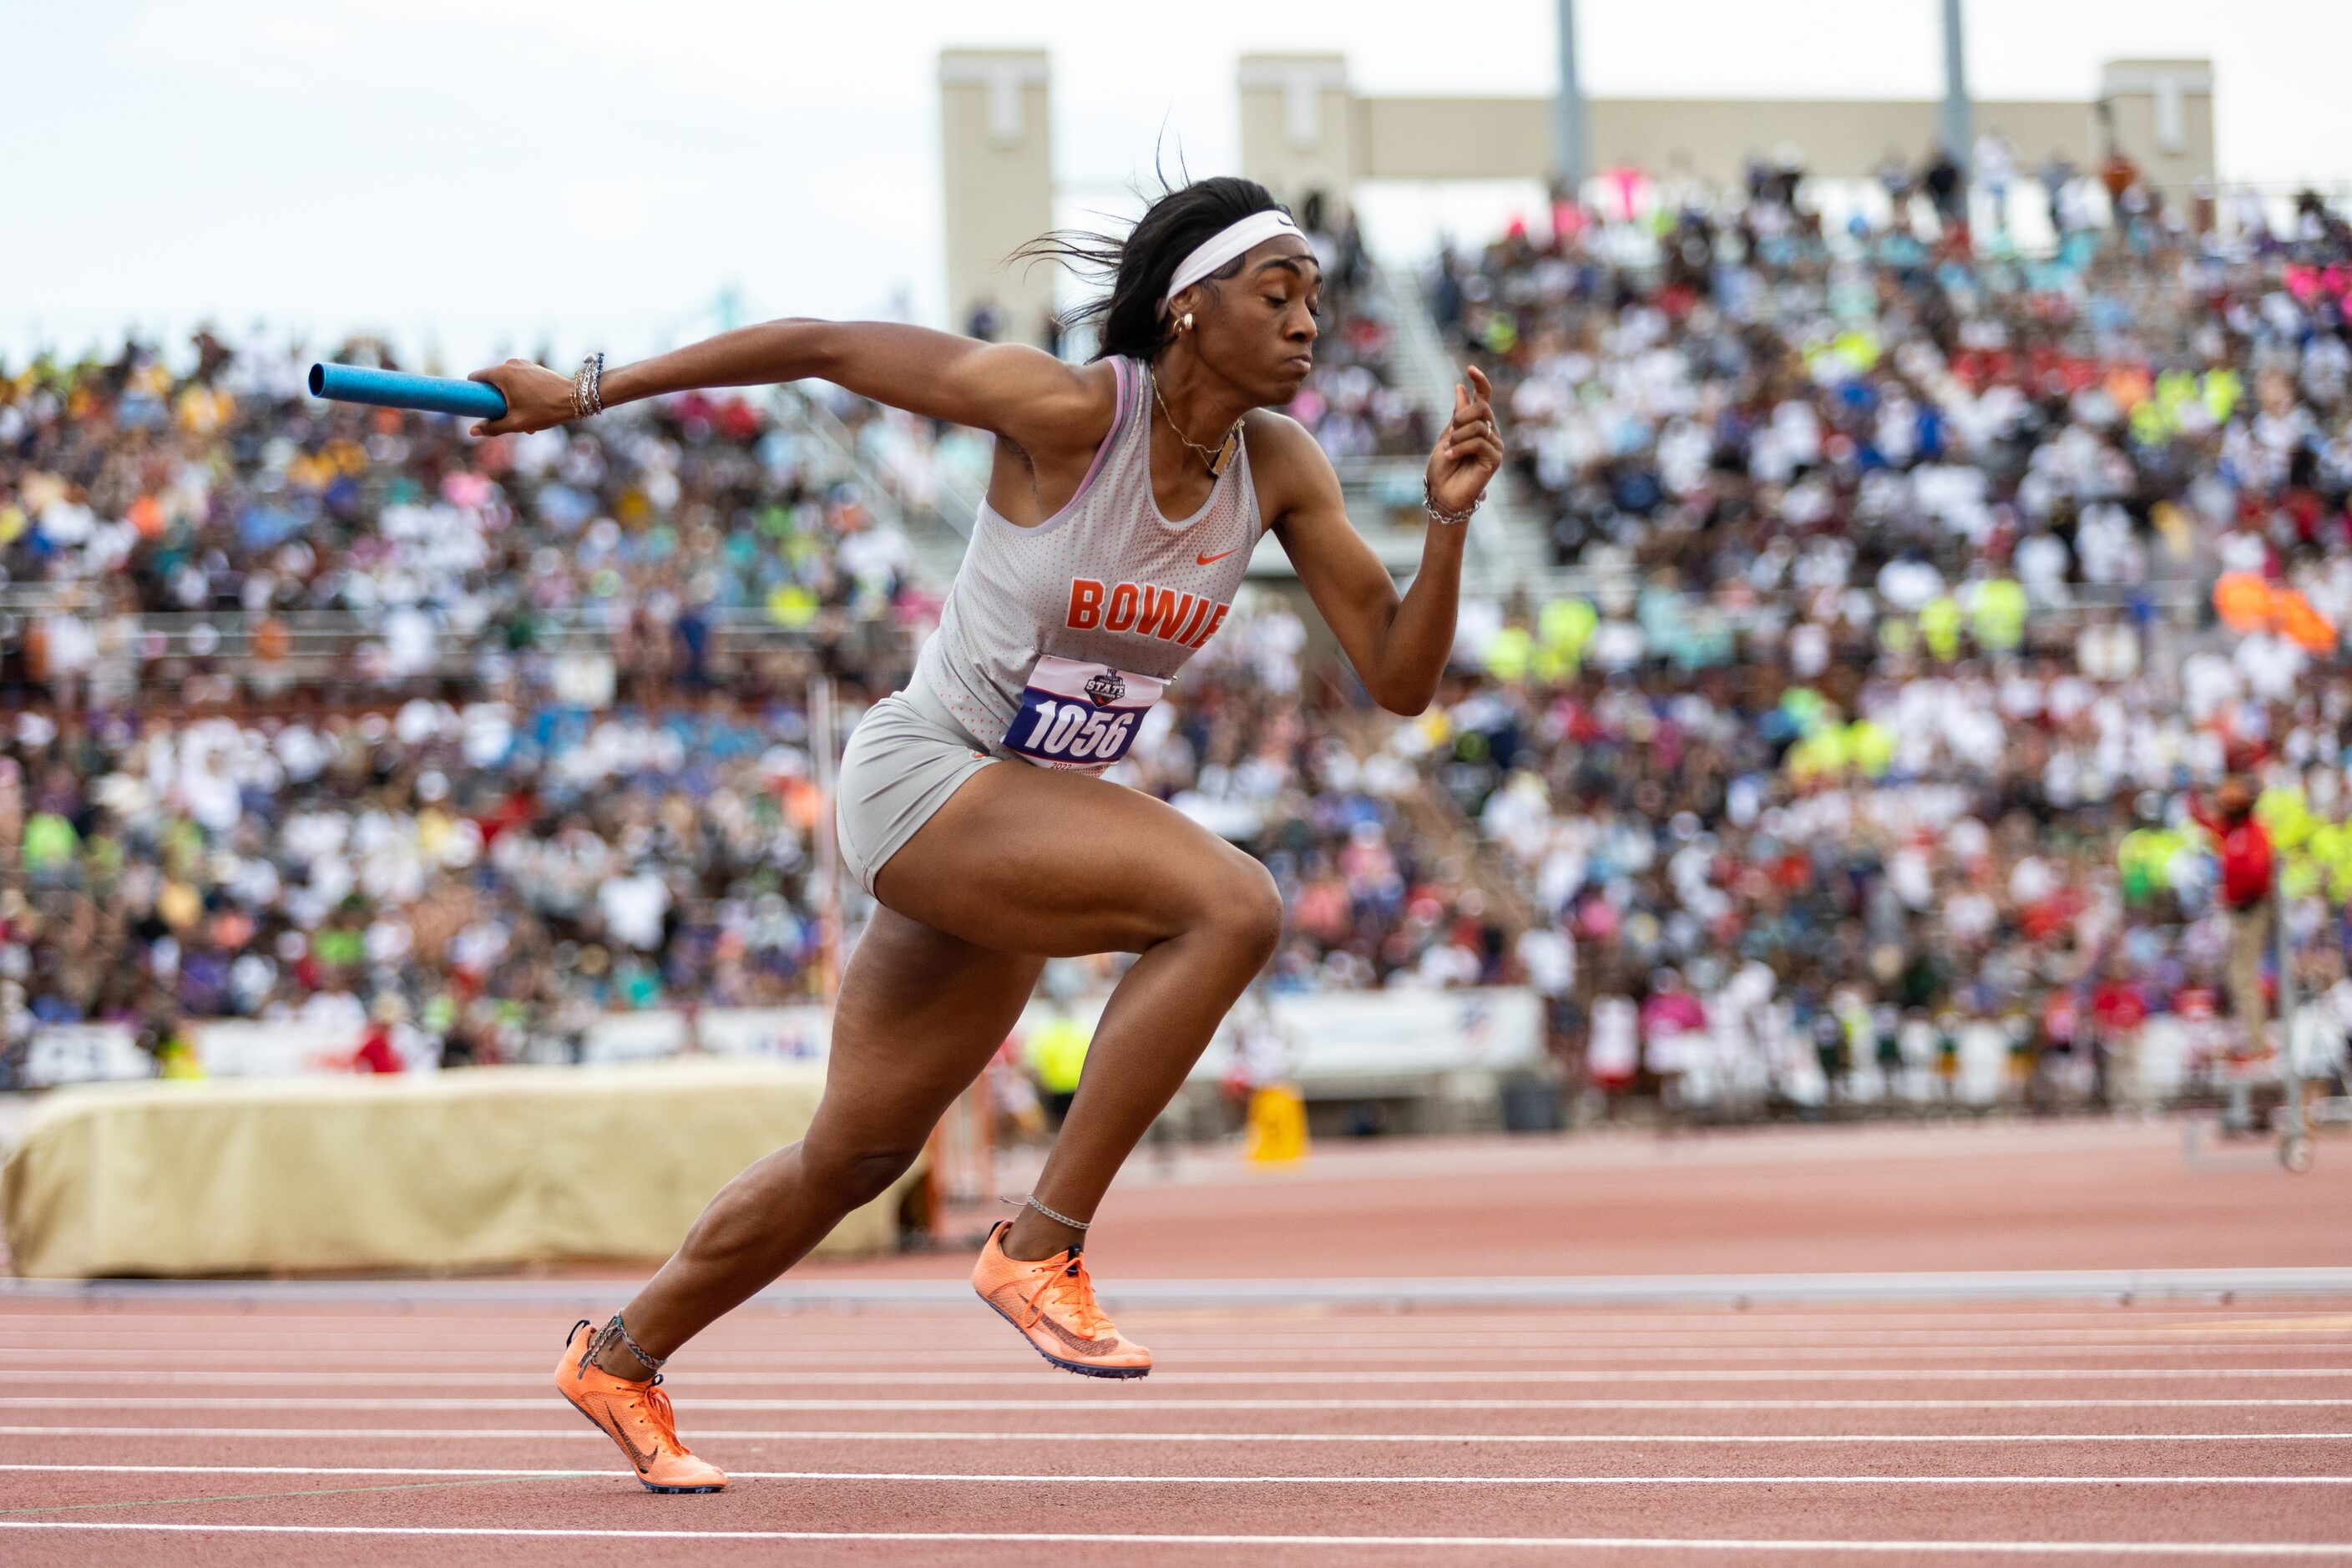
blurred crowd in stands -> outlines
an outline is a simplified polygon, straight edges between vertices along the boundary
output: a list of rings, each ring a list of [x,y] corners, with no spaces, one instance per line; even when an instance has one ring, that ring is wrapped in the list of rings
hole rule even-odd
[[[1465,602],[1453,677],[1428,714],[1399,721],[1373,710],[1295,598],[1260,586],[1175,685],[1114,777],[1160,795],[1266,860],[1291,911],[1269,983],[1287,990],[1531,984],[1574,1080],[1607,1100],[1654,1089],[1696,1115],[1870,1104],[2135,1102],[2223,1081],[2253,1054],[2228,982],[2242,940],[2196,809],[2234,775],[2277,851],[2296,973],[2259,972],[2352,1024],[2342,937],[2352,872],[2345,731],[2352,689],[2333,630],[2352,612],[2352,357],[2344,329],[2352,236],[2315,200],[2280,228],[2203,230],[2193,209],[2061,193],[2053,246],[2029,251],[1889,178],[1892,222],[1826,228],[1785,177],[1723,200],[1648,193],[1615,216],[1566,205],[1436,269],[1431,316],[1493,374],[1510,419],[1514,483],[1548,527],[1563,575],[1547,587]],[[911,550],[912,520],[969,509],[987,472],[984,440],[830,394],[679,399],[537,437],[472,442],[449,420],[328,406],[301,397],[295,358],[205,338],[170,362],[152,349],[0,377],[0,1037],[53,1021],[131,1019],[167,1058],[193,1017],[398,1020],[460,1062],[509,1059],[605,1010],[815,999],[833,973],[819,733],[898,684],[938,606]],[[1321,363],[1296,408],[1336,458],[1419,453],[1430,426],[1390,371],[1398,300],[1375,285],[1351,220],[1310,215],[1328,277]]]
[[[455,421],[323,404],[302,395],[300,360],[203,337],[179,368],[136,344],[108,363],[38,364],[0,384],[0,694],[19,708],[0,729],[0,1027],[18,1045],[37,1023],[129,1018],[163,1050],[189,1018],[394,1015],[435,1033],[456,1060],[510,1058],[530,1032],[578,1032],[581,1013],[685,996],[738,1005],[809,997],[818,986],[810,681],[833,675],[848,703],[892,689],[908,667],[908,622],[936,602],[913,587],[904,534],[867,505],[859,462],[807,405],[689,396],[571,429],[476,442]]]
[[[1466,633],[1486,670],[1423,734],[1436,781],[1470,815],[1538,920],[1529,969],[1549,963],[1591,1077],[1609,1089],[1652,1081],[1695,1104],[1950,1098],[1973,1045],[1979,1090],[2124,1102],[2256,1057],[2283,977],[2222,902],[2196,795],[2236,773],[2279,851],[2283,887],[2315,1072],[2339,1061],[2352,987],[2344,986],[2351,688],[2335,634],[2352,611],[2352,348],[2345,330],[2352,232],[2314,195],[2277,218],[2250,202],[2224,237],[2208,200],[2174,210],[2109,169],[2097,191],[2066,168],[2051,173],[2053,245],[2028,255],[1998,225],[1972,234],[1965,197],[1918,201],[1890,177],[1891,221],[1825,226],[1788,180],[1759,175],[1744,202],[1660,201],[1622,224],[1569,208],[1442,264],[1433,310],[1493,376],[1514,417],[1513,463],[1588,594],[1516,605]],[[2254,980],[2221,1006],[2233,942]],[[2166,1059],[2140,1059],[2153,1023]]]
[[[305,360],[257,345],[236,353],[207,333],[178,372],[152,346],[132,344],[109,363],[36,364],[0,386],[0,594],[16,611],[0,639],[0,692],[116,707],[144,688],[233,666],[240,691],[267,693],[291,681],[290,662],[331,631],[338,686],[390,689],[459,669],[490,686],[542,695],[561,678],[551,657],[575,626],[619,647],[619,678],[702,688],[719,626],[745,616],[829,646],[892,614],[908,574],[905,538],[865,504],[846,458],[805,421],[785,421],[754,399],[684,397],[599,427],[474,442],[457,421],[318,402],[303,393]],[[342,357],[373,358],[376,347],[360,342],[335,350]]]

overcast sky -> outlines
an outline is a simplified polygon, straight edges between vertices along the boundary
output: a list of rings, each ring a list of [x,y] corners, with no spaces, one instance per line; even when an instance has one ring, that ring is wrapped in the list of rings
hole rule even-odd
[[[1551,89],[1554,1],[1124,4],[1110,0],[887,0],[809,5],[789,0],[412,0],[379,6],[287,0],[0,0],[6,129],[0,170],[0,359],[19,363],[31,342],[78,348],[128,326],[180,333],[200,318],[320,334],[371,325],[463,366],[502,348],[605,346],[624,354],[705,331],[719,289],[733,284],[753,314],[937,314],[940,289],[936,56],[943,46],[1044,46],[1052,53],[1057,171],[1067,213],[1112,201],[1164,135],[1196,174],[1231,170],[1237,155],[1234,61],[1243,52],[1342,49],[1358,88],[1377,92],[1531,94]],[[2215,60],[2219,157],[2230,179],[2352,184],[2352,100],[2339,79],[2352,45],[2352,0],[1969,0],[1970,86],[1983,97],[2086,98],[2108,58],[2193,55]],[[1578,37],[1591,95],[1934,96],[1941,89],[1937,0],[1679,0],[1671,7],[1582,0]],[[1412,193],[1391,193],[1381,212],[1412,213]],[[1428,243],[1398,217],[1400,243]]]

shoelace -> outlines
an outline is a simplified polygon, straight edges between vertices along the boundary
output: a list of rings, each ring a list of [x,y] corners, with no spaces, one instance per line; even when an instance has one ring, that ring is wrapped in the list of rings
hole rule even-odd
[[[1045,1300],[1049,1295],[1061,1306],[1078,1332],[1090,1339],[1106,1337],[1117,1331],[1107,1317],[1102,1313],[1095,1299],[1090,1279],[1080,1257],[1073,1255],[1066,1265],[1050,1270],[1026,1300],[1028,1317],[1022,1326],[1025,1330],[1034,1326],[1044,1315]]]
[[[655,1378],[641,1385],[635,1385],[639,1391],[630,1403],[639,1411],[643,1423],[652,1427],[660,1445],[674,1454],[684,1456],[690,1453],[676,1435],[674,1409],[668,1395],[660,1386],[661,1376],[657,1373]]]

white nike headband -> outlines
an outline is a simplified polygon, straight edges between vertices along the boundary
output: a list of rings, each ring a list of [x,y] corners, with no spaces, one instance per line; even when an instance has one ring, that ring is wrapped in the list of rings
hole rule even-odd
[[[1305,237],[1286,213],[1270,209],[1251,215],[1225,227],[1190,253],[1176,268],[1163,299],[1163,303],[1265,240],[1284,233]]]

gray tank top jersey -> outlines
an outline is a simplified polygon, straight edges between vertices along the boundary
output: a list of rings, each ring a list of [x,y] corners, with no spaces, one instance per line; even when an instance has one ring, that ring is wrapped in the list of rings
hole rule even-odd
[[[908,695],[919,705],[934,704],[995,755],[1007,755],[1003,741],[1034,665],[1046,654],[1164,679],[1171,679],[1223,619],[1263,528],[1245,447],[1215,481],[1206,503],[1185,521],[1163,518],[1153,495],[1150,466],[1153,395],[1139,361],[1113,358],[1118,393],[1114,423],[1076,494],[1057,514],[1034,528],[1009,523],[982,500],[969,547],[943,606],[940,625],[920,653]]]

